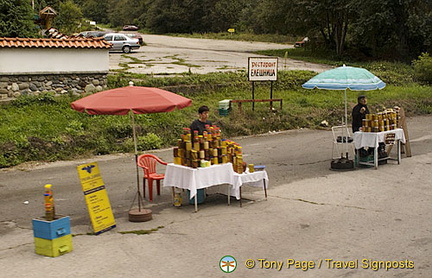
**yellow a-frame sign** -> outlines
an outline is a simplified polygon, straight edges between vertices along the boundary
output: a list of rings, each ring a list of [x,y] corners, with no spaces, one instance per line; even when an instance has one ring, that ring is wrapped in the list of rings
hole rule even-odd
[[[116,224],[109,200],[104,183],[101,176],[97,162],[77,166],[77,169],[81,183],[92,224],[95,234],[99,234],[116,227]]]

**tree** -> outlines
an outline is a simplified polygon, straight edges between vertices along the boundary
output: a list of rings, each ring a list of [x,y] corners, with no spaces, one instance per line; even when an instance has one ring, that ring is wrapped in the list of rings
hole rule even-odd
[[[87,18],[95,21],[98,23],[107,23],[109,22],[108,15],[107,11],[108,11],[108,1],[88,0],[83,3],[81,7],[82,7],[83,15]]]
[[[289,33],[289,24],[287,24],[288,15],[292,7],[292,0],[270,0],[266,1],[261,1],[258,5],[254,10],[251,16],[254,20],[251,22],[254,32],[259,33],[267,33],[272,34],[276,33],[281,34],[285,34]]]
[[[38,30],[34,22],[34,15],[29,1],[23,0],[11,1],[13,0],[0,0],[0,33],[2,37],[38,37]]]
[[[130,17],[128,22],[125,22],[125,24],[134,24],[140,27],[140,28],[144,28],[146,26],[147,12],[149,4],[147,3],[151,1],[133,0],[129,0],[128,6],[126,8]]]
[[[80,7],[75,4],[72,0],[68,0],[65,2],[60,3],[58,16],[55,20],[55,25],[57,29],[61,32],[65,34],[70,34],[81,31],[80,30],[81,23],[83,19],[83,15]]]
[[[253,15],[260,0],[251,0],[247,1],[244,1],[243,5],[242,10],[238,12],[238,22],[235,23],[237,29],[243,31],[249,32],[253,32],[252,26],[253,24],[252,23],[256,21],[256,20]]]
[[[48,6],[54,9],[54,10],[58,10],[61,1],[59,0],[35,0],[33,1],[34,5],[34,9],[36,13]]]
[[[408,62],[425,51],[430,50],[432,35],[432,5],[431,1],[425,0],[403,0],[397,1],[389,0],[385,0],[378,2],[370,0],[358,1],[356,5],[357,14],[356,21],[352,27],[352,37],[356,47],[360,49],[366,54],[373,57],[383,57],[400,59]]]
[[[108,10],[107,10],[109,22],[112,26],[120,26],[124,24],[124,20],[126,19],[127,15],[124,8],[127,4],[127,0],[109,0]]]
[[[205,32],[210,31],[208,21],[203,20],[209,10],[203,7],[214,1],[192,0],[187,1],[181,0],[155,0],[150,4],[147,16],[148,16],[147,27],[158,33],[182,33]]]
[[[427,53],[422,53],[418,58],[418,59],[413,61],[414,72],[415,74],[414,75],[417,80],[421,82],[432,84],[432,57]]]
[[[240,19],[241,12],[245,4],[243,0],[218,0],[220,1],[215,1],[205,8],[209,10],[205,13],[209,15],[203,18],[203,21],[205,21],[211,32],[226,32],[229,28],[236,27],[236,26]]]
[[[295,34],[302,34],[312,36],[319,33],[329,49],[334,49],[337,55],[343,54],[348,43],[351,49],[356,49],[371,57],[394,58],[409,61],[421,53],[431,49],[432,41],[432,0],[384,0],[380,1],[368,0],[302,0],[298,1],[292,0],[269,0],[261,3],[259,7],[260,13],[257,17],[256,23],[258,28],[271,33],[280,32],[285,25],[288,33]],[[285,21],[282,14],[286,14]]]
[[[254,20],[253,24],[253,31],[260,33],[273,33],[297,35],[314,37],[321,36],[328,48],[335,50],[336,54],[341,55],[344,51],[349,27],[354,18],[354,10],[352,4],[355,0],[270,0],[260,2],[253,15]]]
[[[340,55],[344,53],[347,35],[350,24],[353,20],[354,14],[353,0],[303,0],[301,1],[292,1],[292,8],[289,13],[289,19],[287,20],[294,29],[298,28],[309,31],[307,33],[319,33],[329,48],[334,49],[337,55]]]

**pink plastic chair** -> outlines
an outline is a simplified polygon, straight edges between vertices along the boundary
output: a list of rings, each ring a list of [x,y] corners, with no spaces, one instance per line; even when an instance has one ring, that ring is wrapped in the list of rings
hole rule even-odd
[[[163,161],[155,155],[149,154],[143,154],[138,157],[137,163],[139,167],[143,168],[144,173],[143,180],[143,195],[145,198],[145,180],[148,179],[148,183],[149,201],[152,202],[153,198],[153,180],[157,181],[157,195],[160,195],[160,181],[164,179],[165,175],[156,173],[156,166],[158,162],[163,165],[167,165],[167,163]]]

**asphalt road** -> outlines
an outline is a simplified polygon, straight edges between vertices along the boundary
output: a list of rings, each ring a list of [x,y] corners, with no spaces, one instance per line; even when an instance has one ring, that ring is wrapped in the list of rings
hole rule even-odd
[[[2,223],[11,221],[22,227],[30,228],[29,217],[36,217],[43,214],[43,186],[48,183],[53,184],[55,192],[58,213],[70,215],[74,225],[87,225],[89,221],[81,188],[76,169],[78,165],[98,161],[102,176],[107,188],[116,217],[126,217],[137,190],[136,168],[134,162],[134,156],[130,154],[121,154],[95,157],[74,161],[64,161],[52,163],[26,164],[11,168],[0,170],[0,179],[1,197],[0,210]],[[230,138],[242,145],[244,152],[244,161],[258,165],[265,165],[271,180],[271,188],[291,183],[300,180],[325,176],[335,174],[341,174],[329,170],[332,153],[332,135],[330,130],[319,130],[300,129],[243,138]],[[432,126],[432,117],[428,116],[409,118],[409,131],[413,155],[427,154],[432,153],[432,131],[424,128],[429,122]],[[155,213],[171,208],[171,198],[169,189],[163,187],[163,195],[155,197],[153,204],[147,203]],[[171,149],[150,151],[168,162],[173,162]],[[161,166],[160,171],[164,171],[165,167]],[[138,173],[142,178],[142,171]],[[24,205],[25,200],[30,203]]]

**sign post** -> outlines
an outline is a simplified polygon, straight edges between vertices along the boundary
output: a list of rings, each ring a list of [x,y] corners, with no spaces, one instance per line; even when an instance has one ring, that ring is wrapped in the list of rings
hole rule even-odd
[[[277,81],[278,61],[278,57],[248,57],[248,80],[252,82],[252,100],[256,99],[255,98],[255,90],[254,81],[271,81],[270,94],[270,99],[273,99],[273,81]],[[254,110],[254,102],[252,102],[252,110]],[[272,110],[272,102],[270,102],[270,107]]]
[[[101,176],[97,162],[77,166],[77,169],[81,183],[92,224],[95,234],[99,234],[116,227],[116,224],[109,200],[104,183]]]

